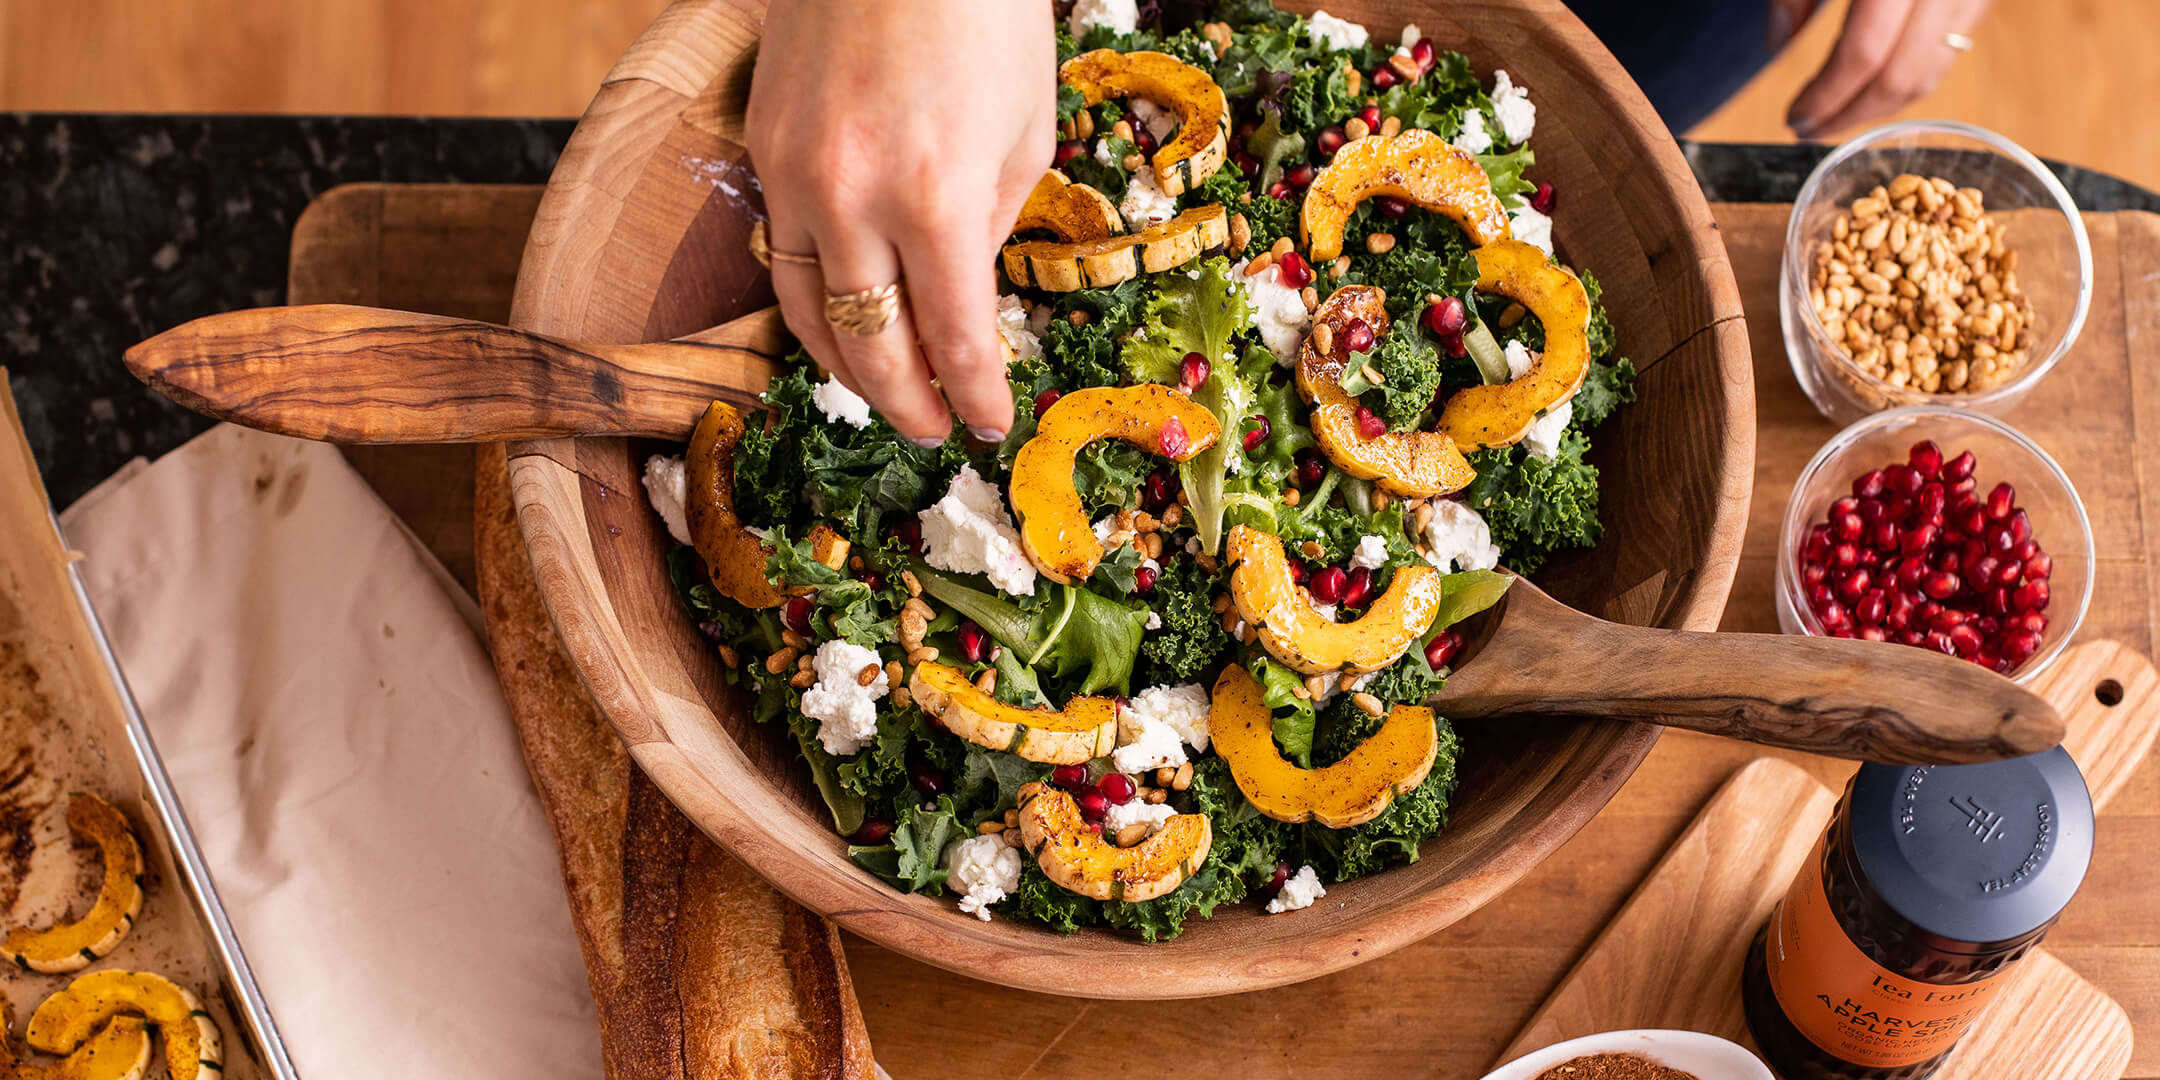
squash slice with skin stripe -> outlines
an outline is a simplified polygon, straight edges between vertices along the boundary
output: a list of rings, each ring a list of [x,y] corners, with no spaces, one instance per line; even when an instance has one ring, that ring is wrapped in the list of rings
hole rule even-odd
[[[0,958],[25,970],[47,973],[72,973],[109,954],[131,930],[144,902],[142,851],[124,814],[94,794],[78,792],[71,795],[66,817],[72,831],[95,842],[102,852],[103,872],[101,888],[93,907],[80,919],[43,930],[13,928],[0,943]]]
[[[1583,383],[1591,360],[1587,332],[1591,309],[1586,289],[1575,273],[1553,263],[1542,250],[1520,241],[1502,240],[1473,250],[1481,274],[1476,289],[1513,298],[1537,316],[1545,331],[1545,350],[1520,377],[1505,383],[1467,388],[1454,393],[1443,408],[1438,426],[1460,444],[1478,447],[1512,446],[1543,415],[1570,399]]]
[[[0,999],[0,1080],[139,1080],[147,1070],[152,1048],[151,1039],[146,1026],[140,1018],[132,1016],[115,1016],[86,1041],[57,1063],[43,1065],[17,1061],[6,1033],[12,1029],[12,1012],[6,999]]]
[[[1049,879],[1068,890],[1097,900],[1135,902],[1153,899],[1173,891],[1204,863],[1212,843],[1212,825],[1204,814],[1181,814],[1168,818],[1157,833],[1131,848],[1121,848],[1103,839],[1097,830],[1084,821],[1072,796],[1039,780],[1022,786],[1016,796],[1023,844]]]
[[[25,1037],[30,1046],[47,1053],[65,1055],[84,1045],[100,1025],[124,1013],[140,1014],[156,1027],[164,1043],[168,1071],[172,1080],[195,1080],[223,1076],[220,1030],[193,992],[155,973],[106,970],[82,975],[41,1003],[30,1017]]]
[[[1225,555],[1235,564],[1230,581],[1231,598],[1241,618],[1256,630],[1260,641],[1270,654],[1301,673],[1313,674],[1340,671],[1356,674],[1376,671],[1394,662],[1419,640],[1437,616],[1444,596],[1443,574],[1429,566],[1416,565],[1397,568],[1387,589],[1353,622],[1336,622],[1321,614],[1293,579],[1279,538],[1249,526],[1239,524],[1229,534]]]
[[[1071,182],[1061,171],[1047,169],[1031,191],[1012,230],[1016,234],[1034,230],[1045,230],[1068,242],[1099,240],[1122,233],[1125,228],[1121,215],[1108,198],[1091,186]]]
[[[1028,709],[1001,702],[972,683],[958,669],[933,660],[916,666],[908,684],[914,701],[955,735],[984,748],[1008,752],[1027,760],[1051,765],[1080,764],[1111,753],[1116,744],[1117,722],[1116,702],[1110,698],[1075,697],[1062,710]]]
[[[777,590],[765,577],[765,565],[772,552],[770,546],[742,524],[734,509],[732,450],[746,430],[738,412],[726,403],[714,401],[695,427],[686,456],[686,520],[695,548],[707,566],[712,585],[724,595],[754,610],[782,605],[790,592],[801,593],[808,589]],[[816,560],[837,570],[846,565],[850,544],[835,531],[820,523],[808,534]]]
[[[1436,758],[1438,738],[1434,715],[1430,707],[1394,705],[1382,727],[1341,760],[1322,768],[1301,769],[1283,757],[1273,740],[1273,721],[1260,684],[1241,666],[1234,664],[1223,670],[1214,687],[1209,718],[1211,746],[1229,767],[1240,790],[1255,809],[1275,820],[1295,823],[1312,820],[1330,828],[1350,828],[1380,817],[1398,794],[1411,792],[1426,778]]]
[[[1151,169],[1164,193],[1173,197],[1198,187],[1225,164],[1230,117],[1224,92],[1206,72],[1165,53],[1152,51],[1123,53],[1110,49],[1098,49],[1075,56],[1060,67],[1060,81],[1080,91],[1087,106],[1092,107],[1111,97],[1142,97],[1177,115],[1181,124],[1177,134],[1159,147],[1151,159]]]
[[[1212,413],[1185,395],[1159,383],[1132,386],[1084,388],[1064,395],[1039,418],[1036,433],[1020,448],[1013,461],[1010,496],[1025,553],[1040,572],[1060,583],[1086,579],[1104,554],[1103,544],[1094,534],[1072,477],[1080,448],[1098,439],[1115,438],[1181,463],[1215,444],[1221,432]],[[1181,453],[1165,453],[1164,437],[1173,422],[1185,433]]]
[[[1453,438],[1441,431],[1386,432],[1369,438],[1360,433],[1357,416],[1359,404],[1341,385],[1342,372],[1349,363],[1346,328],[1354,321],[1365,321],[1376,343],[1388,335],[1391,324],[1385,308],[1385,292],[1377,287],[1352,285],[1337,290],[1314,314],[1315,333],[1304,342],[1294,376],[1301,396],[1313,406],[1309,423],[1323,452],[1342,471],[1357,478],[1373,480],[1390,493],[1410,498],[1425,498],[1466,488],[1477,476]],[[1327,326],[1331,341],[1325,353],[1317,347],[1317,328]]]
[[[1408,129],[1394,136],[1372,135],[1346,143],[1313,179],[1301,207],[1300,222],[1310,259],[1316,264],[1331,261],[1342,253],[1344,230],[1356,206],[1370,197],[1385,195],[1400,198],[1453,219],[1477,246],[1511,237],[1508,216],[1492,190],[1490,178],[1474,157],[1428,130]]]
[[[1228,243],[1228,214],[1220,204],[1188,209],[1167,221],[1135,233],[1077,242],[1055,241],[1020,242],[1007,245],[1001,252],[1006,275],[1014,284],[1058,292],[1109,286],[1136,277],[1142,272],[1154,273],[1172,269]]]

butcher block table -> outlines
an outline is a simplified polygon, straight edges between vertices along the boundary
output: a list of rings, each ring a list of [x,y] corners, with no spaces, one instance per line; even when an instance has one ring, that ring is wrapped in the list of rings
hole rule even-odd
[[[1763,749],[1685,733],[1669,733],[1604,813],[1499,901],[1419,944],[1334,976],[1258,994],[1172,1003],[1071,999],[1013,991],[965,979],[848,938],[848,956],[877,1057],[900,1077],[1082,1076],[1144,1062],[1172,1066],[1179,1074],[1479,1077],[1719,785]],[[2078,349],[2010,419],[2059,457],[2089,506],[2098,557],[2094,600],[2080,639],[2112,638],[2150,656],[2160,599],[2160,540],[2146,524],[2160,514],[2160,445],[2160,390],[2160,215],[2126,212],[2088,215],[2097,274],[2094,310]],[[297,224],[292,251],[293,301],[364,303],[502,320],[511,276],[539,188],[356,185],[329,192]],[[2160,1079],[2160,872],[2147,853],[2160,848],[2160,770],[2145,762],[2102,819],[2099,850],[2084,889],[2049,939],[2049,950],[2124,1005],[2141,1037],[2127,1076]],[[1744,300],[1756,362],[1758,459],[1750,528],[1723,629],[1776,633],[1772,588],[1777,526],[1793,478],[1835,428],[1817,415],[1794,383],[1780,345],[1774,289],[1787,205],[1727,203],[1714,206]],[[454,569],[472,565],[464,476],[470,451],[450,447],[352,450],[354,461]],[[1772,751],[1838,787],[1849,764]]]

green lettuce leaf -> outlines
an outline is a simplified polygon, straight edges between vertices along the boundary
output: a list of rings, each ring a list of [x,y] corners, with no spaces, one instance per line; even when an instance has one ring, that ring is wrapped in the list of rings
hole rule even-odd
[[[943,889],[948,873],[940,864],[940,857],[946,844],[962,835],[952,797],[943,795],[928,809],[915,805],[904,806],[900,812],[889,843],[875,846],[850,846],[849,854],[857,863],[898,889],[909,892],[933,892]]]

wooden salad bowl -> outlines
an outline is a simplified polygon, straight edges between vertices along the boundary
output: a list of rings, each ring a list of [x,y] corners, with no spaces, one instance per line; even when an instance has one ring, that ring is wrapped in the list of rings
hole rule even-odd
[[[1264,917],[1252,903],[1189,924],[1183,937],[1150,946],[1119,932],[1092,930],[1068,936],[1005,919],[982,923],[945,898],[900,894],[850,861],[784,728],[753,725],[745,696],[724,685],[720,663],[686,617],[662,564],[669,542],[640,489],[641,462],[661,443],[598,438],[512,443],[511,476],[520,523],[551,615],[579,672],[639,763],[694,822],[793,898],[882,947],[972,977],[1038,992],[1172,998],[1250,991],[1322,975],[1384,954],[1445,927],[1500,895],[1600,811],[1651,749],[1659,729],[1620,721],[1585,722],[1526,716],[1464,723],[1461,782],[1447,829],[1424,845],[1420,861],[1330,888],[1325,901],[1292,917]],[[1641,368],[1641,398],[1596,433],[1606,539],[1596,549],[1556,559],[1537,580],[1563,602],[1619,622],[1699,630],[1715,628],[1734,575],[1747,513],[1755,444],[1751,368],[1738,293],[1705,199],[1670,134],[1622,68],[1557,0],[1424,4],[1330,0],[1328,8],[1389,34],[1413,20],[1441,46],[1465,51],[1485,79],[1499,66],[1532,91],[1538,110],[1536,174],[1561,192],[1555,233],[1570,262],[1597,274],[1622,350]],[[763,7],[754,0],[675,0],[614,68],[570,140],[541,203],[518,280],[512,322],[523,328],[580,341],[633,343],[681,336],[773,302],[767,279],[744,245],[762,202],[740,144],[740,124]]]

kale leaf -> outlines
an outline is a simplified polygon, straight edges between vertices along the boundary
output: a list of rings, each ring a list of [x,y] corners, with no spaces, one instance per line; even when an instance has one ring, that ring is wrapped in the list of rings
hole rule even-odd
[[[895,887],[907,892],[933,892],[943,888],[948,872],[940,864],[940,857],[946,844],[961,834],[953,799],[943,795],[928,809],[909,804],[900,810],[889,843],[873,846],[850,846],[849,855],[860,865]]]
[[[1346,368],[1343,383],[1344,389],[1381,417],[1392,431],[1406,431],[1419,427],[1441,383],[1439,350],[1427,339],[1416,318],[1397,319],[1387,335],[1379,340],[1370,351],[1367,362],[1382,379],[1377,384],[1365,378],[1361,368]]]
[[[1476,452],[1469,458],[1478,475],[1466,491],[1464,501],[1484,517],[1510,568],[1521,574],[1535,574],[1558,549],[1595,546],[1603,531],[1598,516],[1598,468],[1582,460],[1589,444],[1580,430],[1565,431],[1553,458],[1535,457],[1522,445]]]
[[[1140,681],[1147,686],[1191,682],[1209,670],[1231,643],[1211,605],[1217,578],[1190,560],[1177,560],[1159,576],[1149,600],[1162,625],[1143,639]]]

